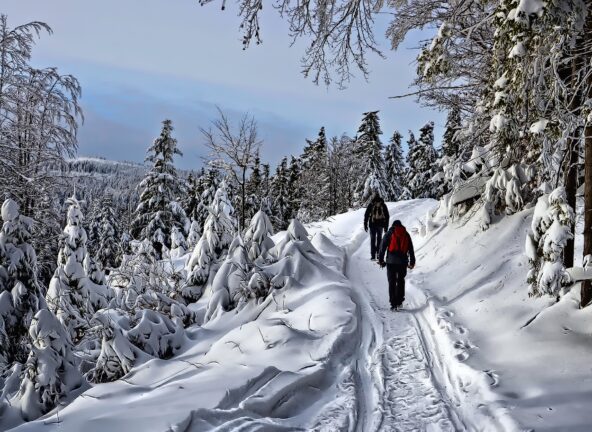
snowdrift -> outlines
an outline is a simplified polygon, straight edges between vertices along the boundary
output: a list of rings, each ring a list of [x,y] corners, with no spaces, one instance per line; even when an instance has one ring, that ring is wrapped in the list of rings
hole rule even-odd
[[[298,231],[291,236],[287,233],[277,247],[280,259],[268,271],[283,276],[283,287],[274,290],[259,303],[252,301],[238,312],[231,311],[217,315],[201,327],[190,327],[187,331],[188,340],[178,354],[168,360],[151,360],[137,367],[117,382],[97,385],[81,395],[69,405],[42,418],[14,429],[20,431],[52,430],[69,431],[159,431],[256,430],[297,430],[308,427],[333,397],[331,388],[338,373],[350,359],[356,347],[358,325],[349,283],[341,271],[346,254],[327,239],[312,245],[306,237],[306,232]],[[330,258],[325,265],[325,255]]]

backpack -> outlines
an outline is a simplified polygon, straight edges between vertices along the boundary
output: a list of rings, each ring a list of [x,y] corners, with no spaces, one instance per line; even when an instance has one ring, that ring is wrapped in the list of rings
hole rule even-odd
[[[381,202],[377,202],[373,204],[371,216],[371,220],[373,223],[380,222],[384,221],[386,218],[383,207],[384,207],[382,203]]]
[[[396,226],[393,230],[390,240],[388,251],[391,253],[398,252],[403,254],[407,254],[409,249],[409,242],[408,235],[406,229],[402,226]]]

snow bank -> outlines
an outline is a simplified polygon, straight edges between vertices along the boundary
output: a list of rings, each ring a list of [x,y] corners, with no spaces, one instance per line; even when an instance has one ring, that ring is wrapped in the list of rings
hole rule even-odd
[[[488,382],[496,402],[500,406],[526,430],[551,430],[580,431],[589,430],[592,423],[592,414],[587,403],[592,392],[592,383],[589,378],[589,360],[592,355],[592,308],[578,310],[578,289],[574,289],[557,303],[549,296],[529,299],[526,278],[528,263],[523,247],[534,211],[530,209],[506,217],[483,232],[479,231],[477,216],[460,224],[450,224],[425,241],[421,240],[416,246],[417,266],[408,279],[425,293],[428,313],[426,318],[441,346],[453,353],[464,368],[469,367],[474,373],[453,368],[458,377],[464,376],[463,392],[470,393],[476,387]]]
[[[260,302],[250,301],[242,308],[218,314],[202,326],[189,327],[185,332],[189,339],[170,360],[153,359],[134,368],[117,381],[98,385],[87,391],[66,407],[54,412],[42,419],[24,425],[14,430],[23,431],[49,430],[97,432],[108,430],[112,432],[136,430],[151,431],[177,430],[190,431],[225,430],[295,430],[313,424],[326,405],[333,402],[339,372],[346,367],[356,349],[358,340],[356,306],[351,297],[351,287],[342,272],[345,254],[327,238],[319,238],[313,247],[303,226],[297,223],[292,225],[274,251],[279,261],[265,268],[266,272],[279,275],[282,283]],[[164,331],[162,335],[145,335],[138,329],[137,338],[159,338],[157,345],[174,346],[180,339]],[[129,346],[118,345],[115,337],[111,352],[104,352],[105,360],[114,355],[127,359],[135,355]],[[143,319],[154,319],[148,312]],[[342,420],[352,413],[341,413]]]

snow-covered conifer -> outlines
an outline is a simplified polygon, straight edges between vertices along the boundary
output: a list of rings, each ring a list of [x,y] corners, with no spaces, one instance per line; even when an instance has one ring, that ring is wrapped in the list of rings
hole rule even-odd
[[[101,207],[99,215],[98,228],[98,238],[96,242],[95,255],[96,259],[100,264],[103,269],[118,267],[121,261],[121,254],[119,250],[119,245],[117,239],[120,237],[119,226],[113,205],[113,201],[111,195],[106,195],[101,201]]]
[[[65,328],[70,339],[76,343],[83,335],[84,331],[88,328],[87,315],[89,311],[89,281],[84,270],[84,262],[87,253],[86,248],[87,235],[83,226],[83,216],[80,203],[74,196],[65,201],[68,205],[66,224],[61,239],[62,244],[58,256],[58,266],[50,283],[46,298],[48,306]]]
[[[236,232],[236,221],[232,216],[234,211],[228,199],[226,191],[226,183],[222,182],[209,209],[210,213],[204,225],[204,231],[193,252],[187,264],[188,277],[186,285],[182,291],[182,296],[188,301],[195,301],[201,297],[203,289],[209,280],[213,265],[217,264],[220,259],[224,257]]]
[[[82,385],[82,377],[78,371],[72,351],[72,347],[69,336],[52,312],[46,309],[40,309],[33,319],[29,331],[32,347],[25,366],[24,374],[19,393],[15,397],[15,403],[19,406],[25,420],[30,421],[35,419],[52,410],[74,390]]]
[[[526,251],[531,267],[527,280],[530,285],[529,295],[533,296],[548,295],[555,297],[559,296],[562,288],[570,282],[570,277],[566,272],[563,263],[563,251],[567,243],[568,239],[572,238],[571,227],[575,220],[574,212],[567,202],[567,196],[564,188],[560,187],[540,197],[535,208],[530,231],[526,241]]]
[[[405,183],[406,171],[405,160],[403,156],[401,144],[402,135],[397,131],[395,131],[388,145],[385,150],[385,162],[386,178],[392,189],[392,195],[385,198],[399,201],[404,194],[406,188]]]
[[[186,254],[187,248],[187,243],[185,238],[181,231],[174,225],[171,235],[171,253],[170,251],[171,258],[178,258]]]
[[[455,104],[448,113],[445,128],[445,130],[442,141],[442,149],[443,155],[452,158],[457,158],[459,155],[459,139],[458,134],[462,126],[461,123],[461,119],[460,108],[458,104]]]
[[[316,221],[328,216],[329,212],[330,196],[329,191],[330,183],[328,161],[328,154],[327,141],[324,127],[322,127],[319,132],[317,139],[313,141],[308,140],[301,157],[301,171],[299,176],[299,180],[302,193],[298,213],[298,217],[307,222]]]
[[[409,149],[407,157],[408,166],[407,183],[414,198],[432,198],[437,196],[437,189],[432,181],[435,171],[435,163],[437,158],[437,154],[433,146],[434,138],[433,132],[434,122],[429,122],[420,129],[421,134],[419,140],[415,141],[414,135],[410,131],[410,137],[408,141]]]
[[[269,237],[273,235],[273,228],[271,222],[266,214],[260,210],[253,217],[249,226],[244,233],[244,242],[249,260],[259,265],[266,263],[271,259],[269,252],[274,246],[274,241]]]
[[[274,198],[272,204],[272,213],[274,224],[279,230],[286,229],[292,216],[292,210],[290,200],[290,194],[291,192],[289,188],[290,182],[290,175],[287,164],[287,158],[284,157],[276,169],[276,173],[272,180],[271,187],[272,195]]]
[[[383,148],[380,136],[382,133],[379,122],[378,111],[371,111],[363,114],[363,118],[356,137],[356,151],[359,157],[360,171],[361,178],[357,188],[357,197],[359,205],[365,205],[377,192],[381,197],[388,198],[393,196],[393,192],[390,184],[386,176],[385,162],[383,156]]]
[[[0,355],[9,365],[15,362],[25,363],[30,346],[28,329],[34,316],[40,307],[40,291],[36,275],[37,265],[35,252],[30,244],[31,234],[33,223],[32,219],[21,215],[18,204],[11,199],[7,199],[2,205],[1,212],[3,223],[0,233],[0,336],[2,340],[0,346]]]
[[[178,201],[184,192],[184,186],[178,177],[173,162],[174,154],[182,154],[177,147],[177,140],[172,137],[172,121],[165,120],[160,135],[148,150],[151,154],[145,159],[154,165],[139,186],[141,191],[140,202],[135,212],[135,218],[132,225],[135,237],[139,239],[148,239],[152,242],[159,258],[162,254],[163,246],[170,250],[171,244],[171,233],[174,225],[185,235],[189,228],[190,223],[183,208]]]
[[[201,229],[199,224],[196,220],[192,220],[189,232],[187,239],[187,249],[192,251],[195,247],[200,238],[201,234]]]

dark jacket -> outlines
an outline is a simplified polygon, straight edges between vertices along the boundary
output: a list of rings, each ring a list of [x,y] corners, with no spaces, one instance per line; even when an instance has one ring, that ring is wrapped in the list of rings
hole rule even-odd
[[[368,226],[373,227],[381,227],[386,230],[389,225],[389,218],[390,218],[387,206],[382,198],[377,199],[373,199],[366,209],[364,216],[364,224],[365,230]],[[373,221],[371,215],[372,217],[374,207],[378,205],[382,206],[382,210],[385,217],[383,221]]]
[[[405,231],[408,239],[408,253],[404,254],[400,252],[389,252],[388,250],[392,234],[395,227],[391,226],[388,230],[383,237],[381,244],[379,255],[379,262],[385,262],[388,264],[396,264],[403,265],[407,266],[409,264],[413,267],[415,264],[415,259],[413,243],[410,236],[408,232]],[[385,258],[385,253],[386,255],[386,261]]]

